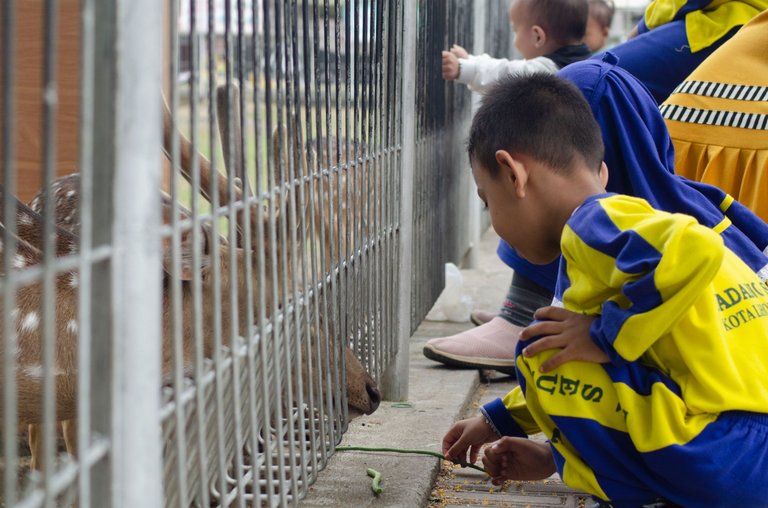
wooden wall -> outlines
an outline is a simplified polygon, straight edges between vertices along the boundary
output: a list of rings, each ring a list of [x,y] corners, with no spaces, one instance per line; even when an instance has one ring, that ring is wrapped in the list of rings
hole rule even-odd
[[[44,0],[25,0],[16,3],[15,36],[15,154],[17,177],[17,194],[24,201],[28,201],[41,188],[44,139],[43,132],[42,115],[44,44]],[[79,0],[58,0],[58,9],[56,78],[58,82],[58,107],[56,113],[56,136],[55,168],[56,174],[63,175],[77,171],[79,155],[79,110],[80,106],[79,87],[80,31]],[[0,95],[0,112],[4,109]]]

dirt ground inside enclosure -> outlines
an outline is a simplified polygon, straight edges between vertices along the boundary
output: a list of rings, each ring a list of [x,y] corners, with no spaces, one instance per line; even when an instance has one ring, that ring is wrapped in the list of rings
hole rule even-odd
[[[31,469],[32,461],[27,429],[28,428],[24,427],[19,429],[17,440],[17,456],[18,460],[17,479],[17,493],[27,492],[42,481],[42,477],[41,473]],[[58,468],[63,462],[71,459],[67,454],[64,440],[61,434],[61,428],[57,423],[57,450],[55,453],[54,462]],[[5,472],[5,462],[0,459],[0,478]],[[69,506],[62,499],[56,506]],[[0,493],[0,506],[6,506],[4,500]]]

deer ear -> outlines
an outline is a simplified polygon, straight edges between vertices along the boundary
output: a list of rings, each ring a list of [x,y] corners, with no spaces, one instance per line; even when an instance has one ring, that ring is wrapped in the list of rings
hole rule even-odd
[[[183,229],[180,234],[180,273],[179,278],[186,281],[191,280],[194,274],[193,255],[194,250],[192,229]],[[176,209],[180,221],[191,219],[191,212],[178,204],[174,207],[173,199],[167,194],[161,191],[161,218],[164,225],[172,225],[173,210]],[[162,259],[163,271],[170,277],[173,273],[173,237],[167,236],[162,238]],[[210,264],[208,244],[208,233],[203,226],[201,233],[201,245],[200,268]]]
[[[186,281],[192,280],[195,270],[201,270],[210,265],[209,231],[203,228],[200,235],[201,249],[199,258],[200,264],[195,267],[193,234],[191,230],[182,231],[180,235],[180,266],[179,279]],[[171,238],[163,238],[163,258],[162,262],[164,272],[170,277],[173,272],[173,255],[172,242]]]

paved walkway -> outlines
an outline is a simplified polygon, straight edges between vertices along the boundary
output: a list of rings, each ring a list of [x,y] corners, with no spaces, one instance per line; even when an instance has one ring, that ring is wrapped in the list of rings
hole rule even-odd
[[[300,505],[304,507],[431,507],[478,506],[517,507],[584,506],[584,497],[568,489],[556,477],[540,482],[514,482],[502,489],[495,487],[479,472],[469,469],[453,469],[435,457],[384,453],[338,452],[330,460]],[[481,374],[477,371],[449,369],[424,357],[421,351],[425,342],[431,338],[454,334],[471,327],[471,323],[425,322],[417,330],[410,342],[409,404],[394,404],[384,401],[376,413],[358,418],[351,423],[340,445],[416,449],[440,452],[442,436],[454,421],[477,413],[478,405],[506,393],[514,386],[514,379],[491,372]],[[463,270],[465,291],[474,298],[475,308],[494,309],[502,302],[511,278],[511,271],[498,258],[495,253],[498,237],[491,230],[483,236],[479,251],[479,269]],[[378,496],[374,496],[370,488],[372,480],[365,474],[368,467],[383,473],[382,486],[385,490]]]

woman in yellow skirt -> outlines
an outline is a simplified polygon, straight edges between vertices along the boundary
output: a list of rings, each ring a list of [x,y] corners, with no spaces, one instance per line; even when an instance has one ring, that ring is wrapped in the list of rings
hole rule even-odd
[[[660,109],[666,121],[675,149],[675,171],[686,178],[717,186],[751,209],[768,223],[768,9],[741,28],[734,37],[724,44],[695,69],[662,105]]]

